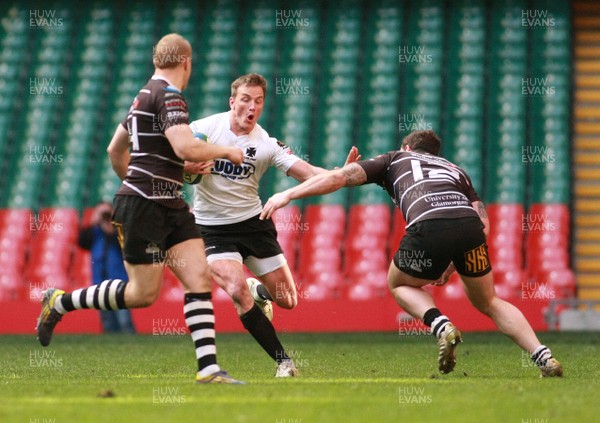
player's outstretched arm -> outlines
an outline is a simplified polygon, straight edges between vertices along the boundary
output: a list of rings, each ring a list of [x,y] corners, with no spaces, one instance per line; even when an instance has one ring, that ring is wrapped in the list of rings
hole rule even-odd
[[[221,146],[208,143],[195,138],[191,130],[188,125],[180,124],[169,127],[165,130],[165,134],[177,156],[186,161],[201,162],[206,162],[218,158],[224,158],[229,160],[235,164],[242,164],[244,158],[242,150],[236,147]]]
[[[264,206],[259,219],[266,219],[270,218],[276,210],[287,205],[290,201],[311,196],[324,195],[336,191],[345,186],[353,186],[362,184],[367,181],[367,176],[362,167],[353,163],[341,169],[324,172],[309,179],[301,184],[280,193],[273,195]]]
[[[326,172],[329,170],[320,167],[314,166],[308,163],[303,160],[299,160],[288,170],[287,175],[292,177],[301,182],[303,182],[312,177]],[[350,150],[347,157],[346,161],[344,165],[350,164],[360,160],[361,156],[359,153],[357,148],[354,145]],[[335,171],[340,168],[335,167]]]
[[[107,150],[112,167],[118,177],[122,180],[125,178],[130,160],[129,145],[129,135],[127,130],[120,124],[119,124],[116,129]]]
[[[484,233],[486,238],[488,238],[490,230],[490,224],[488,215],[486,210],[485,205],[482,201],[476,201],[472,203],[472,206],[475,210],[479,216],[481,220],[484,225]]]

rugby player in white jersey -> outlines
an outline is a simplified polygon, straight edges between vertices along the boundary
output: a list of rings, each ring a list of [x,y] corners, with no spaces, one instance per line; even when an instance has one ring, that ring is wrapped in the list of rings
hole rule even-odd
[[[272,309],[271,300],[284,309],[293,309],[297,303],[296,287],[286,260],[277,241],[277,233],[273,222],[258,219],[263,207],[258,192],[260,179],[271,165],[301,182],[327,170],[312,165],[294,155],[287,146],[273,138],[257,123],[263,110],[267,85],[265,78],[258,74],[248,74],[238,78],[231,84],[230,111],[193,121],[190,125],[193,132],[206,134],[209,144],[240,147],[244,152],[244,164],[236,165],[225,159],[217,159],[205,165],[188,165],[185,170],[195,173],[203,173],[204,169],[208,169],[195,189],[194,202],[194,212],[196,223],[200,228],[205,242],[207,259],[214,279],[232,299],[242,323],[266,352],[277,364],[276,377],[295,377],[298,372],[293,362],[284,350],[271,323]],[[348,155],[346,164],[359,160],[358,150],[353,146]],[[246,280],[243,267],[244,263],[262,283],[253,278]]]
[[[288,204],[291,200],[334,192],[343,187],[374,183],[382,186],[400,209],[407,223],[406,233],[389,268],[388,285],[397,303],[415,318],[422,319],[438,339],[439,347],[438,368],[443,373],[451,373],[456,363],[455,348],[463,340],[460,331],[436,308],[432,296],[421,287],[430,284],[440,286],[446,283],[454,270],[458,272],[469,300],[478,310],[492,319],[500,330],[530,355],[535,364],[540,368],[542,377],[563,376],[562,366],[552,355],[550,349],[542,345],[521,311],[495,295],[491,267],[487,251],[486,238],[489,232],[489,220],[483,204],[464,170],[438,156],[442,142],[433,131],[416,131],[404,138],[401,151],[392,151],[369,160],[360,161],[336,170],[319,175],[295,187],[272,196],[264,206],[261,219],[269,219],[275,210]],[[424,257],[418,263],[405,257]]]

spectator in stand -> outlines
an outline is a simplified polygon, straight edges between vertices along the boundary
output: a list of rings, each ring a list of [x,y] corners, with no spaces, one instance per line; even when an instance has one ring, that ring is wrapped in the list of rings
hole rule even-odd
[[[124,266],[122,253],[118,241],[117,234],[111,222],[111,218],[113,210],[110,203],[104,202],[95,207],[91,220],[90,225],[81,229],[78,238],[78,246],[91,252],[92,266],[92,284],[97,285],[108,279],[129,280]],[[104,333],[135,333],[130,311],[125,309],[111,311],[99,310]]]

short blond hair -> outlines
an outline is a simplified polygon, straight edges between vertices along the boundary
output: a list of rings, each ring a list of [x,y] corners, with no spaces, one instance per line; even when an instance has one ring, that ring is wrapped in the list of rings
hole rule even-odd
[[[258,86],[262,88],[263,92],[263,96],[266,97],[267,82],[265,78],[261,75],[257,73],[251,73],[239,77],[231,83],[231,97],[235,98],[237,94],[237,90],[241,85],[254,86]]]
[[[191,45],[189,41],[180,35],[175,33],[171,33],[162,37],[154,47],[153,52],[153,63],[156,69],[164,69],[175,68],[186,60],[191,57]]]

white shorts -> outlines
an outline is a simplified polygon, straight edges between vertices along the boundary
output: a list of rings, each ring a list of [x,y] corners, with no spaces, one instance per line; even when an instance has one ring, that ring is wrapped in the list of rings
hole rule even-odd
[[[285,266],[288,263],[283,254],[279,254],[275,256],[264,258],[258,258],[253,256],[249,256],[243,261],[241,254],[237,252],[226,252],[224,253],[217,253],[207,256],[207,261],[209,265],[215,261],[220,260],[233,260],[245,264],[252,273],[257,276],[261,276]]]

